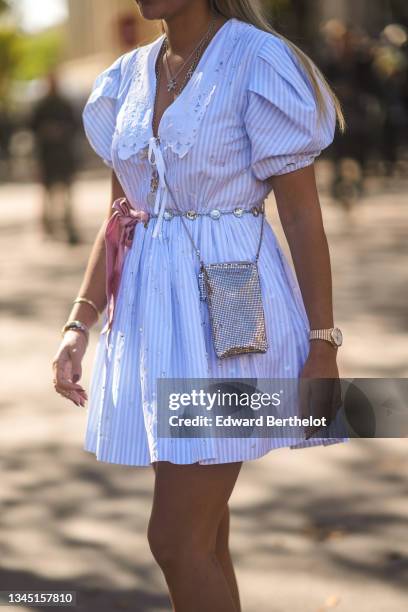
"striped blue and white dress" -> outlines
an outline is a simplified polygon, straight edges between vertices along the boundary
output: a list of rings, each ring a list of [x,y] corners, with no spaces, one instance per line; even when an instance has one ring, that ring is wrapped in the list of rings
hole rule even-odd
[[[206,49],[190,81],[162,117],[157,140],[153,138],[152,119],[156,83],[155,62],[164,37],[121,56],[97,78],[83,113],[85,132],[93,149],[115,172],[132,207],[151,212],[155,203],[150,196],[152,169],[151,147],[165,165],[166,177],[183,211],[209,212],[214,209],[232,211],[238,207],[248,209],[264,200],[271,190],[266,179],[308,166],[334,138],[335,114],[331,105],[326,115],[319,118],[313,90],[298,61],[284,40],[232,17],[218,30]],[[138,223],[125,260],[109,344],[101,333],[96,349],[90,387],[84,449],[95,454],[99,461],[143,467],[161,459],[179,464],[211,464],[255,459],[278,447],[300,448],[322,444],[326,445],[348,440],[343,429],[330,438],[258,438],[170,439],[157,436],[156,382],[158,378],[297,378],[307,357],[309,325],[299,287],[270,225],[266,221],[259,261],[259,269],[269,347],[266,353],[242,355],[221,360],[215,356],[206,302],[200,300],[197,278],[199,262],[178,216],[169,219],[152,217],[146,227]],[[217,219],[204,215],[187,221],[205,263],[253,259],[256,252],[261,216],[224,214]],[[162,213],[167,194],[160,184],[157,192]]]

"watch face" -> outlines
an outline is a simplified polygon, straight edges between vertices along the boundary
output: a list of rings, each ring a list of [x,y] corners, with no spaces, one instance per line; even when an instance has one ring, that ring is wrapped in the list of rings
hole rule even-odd
[[[341,330],[338,328],[334,328],[331,333],[331,336],[333,341],[336,345],[337,346],[341,346],[342,344],[343,339]]]

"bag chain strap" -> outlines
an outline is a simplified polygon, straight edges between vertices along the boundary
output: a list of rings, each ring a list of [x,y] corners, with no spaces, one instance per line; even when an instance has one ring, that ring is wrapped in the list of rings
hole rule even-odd
[[[173,201],[177,211],[181,214],[180,219],[189,237],[190,241],[197,256],[200,262],[201,267],[204,267],[205,265],[201,257],[200,251],[196,245],[191,233],[187,226],[184,218],[183,213],[178,206],[173,192],[168,183],[167,179],[164,178],[165,183],[169,193]],[[260,252],[263,236],[264,223],[265,211],[265,205],[263,201],[261,208],[261,214],[262,218],[261,223],[260,237],[256,254],[255,259],[255,263],[257,263],[259,258]]]

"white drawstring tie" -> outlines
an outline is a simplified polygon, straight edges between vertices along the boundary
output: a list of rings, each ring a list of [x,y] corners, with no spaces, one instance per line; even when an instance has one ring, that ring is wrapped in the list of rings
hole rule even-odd
[[[154,207],[154,214],[157,215],[157,220],[152,235],[154,238],[162,235],[161,228],[162,230],[162,223],[163,217],[166,207],[168,195],[165,179],[166,168],[165,163],[158,138],[154,137],[149,138],[148,158],[151,165],[156,167],[159,178],[159,183],[156,195]]]

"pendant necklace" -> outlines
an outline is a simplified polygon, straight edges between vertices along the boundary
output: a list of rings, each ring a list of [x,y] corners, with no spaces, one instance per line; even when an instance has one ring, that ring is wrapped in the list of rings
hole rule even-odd
[[[152,125],[154,128],[156,119],[157,102],[162,73],[162,65],[165,65],[167,76],[167,88],[168,92],[173,92],[174,99],[179,95],[184,88],[194,72],[202,56],[204,49],[210,38],[215,28],[216,20],[216,15],[215,13],[207,31],[204,36],[175,75],[172,75],[168,61],[167,55],[168,47],[168,39],[165,37],[156,62],[156,91],[154,103]],[[156,167],[153,167],[151,176],[150,189],[147,198],[149,204],[153,205],[156,199],[156,195],[159,184],[159,175]],[[191,64],[188,69],[184,78],[177,88],[177,81],[178,77],[190,60]]]
[[[169,46],[167,36],[164,40],[164,61],[167,77],[167,92],[174,92],[174,97],[178,96],[181,90],[180,87],[178,92],[176,92],[177,86],[177,81],[179,76],[187,65],[189,61],[193,58],[193,64],[196,57],[201,55],[201,51],[211,37],[216,24],[216,15],[215,12],[207,30],[203,37],[180,67],[174,75],[172,73],[168,57],[168,50]],[[191,66],[186,75],[186,80],[188,80],[192,73],[190,74]]]

